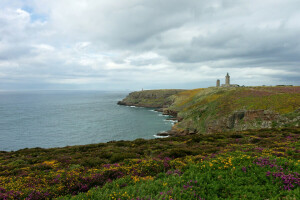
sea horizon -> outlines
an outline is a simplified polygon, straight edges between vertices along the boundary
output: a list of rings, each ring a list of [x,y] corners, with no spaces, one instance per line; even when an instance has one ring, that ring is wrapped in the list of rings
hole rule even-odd
[[[172,125],[172,121],[166,120],[169,117],[157,112],[152,108],[129,107],[117,105],[118,101],[123,99],[130,91],[68,90],[20,90],[16,91],[0,91],[0,151],[14,151],[26,148],[48,148],[92,144],[112,141],[115,140],[133,140],[138,138],[151,139],[158,133],[169,130]]]

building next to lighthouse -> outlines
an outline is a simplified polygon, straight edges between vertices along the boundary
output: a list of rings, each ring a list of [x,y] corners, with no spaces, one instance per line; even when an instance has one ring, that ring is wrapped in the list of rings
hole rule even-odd
[[[220,80],[218,79],[216,83],[216,87],[238,87],[240,86],[237,84],[230,84],[230,77],[228,72],[227,75],[225,77],[225,84],[223,84],[220,86]]]
[[[218,79],[216,83],[216,87],[220,87],[220,80]]]

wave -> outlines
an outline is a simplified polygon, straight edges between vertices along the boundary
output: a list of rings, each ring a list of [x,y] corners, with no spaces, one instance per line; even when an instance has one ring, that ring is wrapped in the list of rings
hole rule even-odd
[[[167,122],[176,123],[179,121],[177,120],[164,119],[163,121]]]
[[[165,136],[153,135],[155,138],[166,138],[170,136]]]

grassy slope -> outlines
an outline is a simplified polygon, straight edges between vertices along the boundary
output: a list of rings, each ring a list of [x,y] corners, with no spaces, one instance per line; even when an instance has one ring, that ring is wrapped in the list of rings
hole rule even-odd
[[[300,87],[242,87],[240,88],[216,88],[198,89],[186,91],[173,96],[172,96],[174,103],[168,109],[177,111],[180,117],[185,118],[182,122],[178,124],[178,128],[184,129],[188,128],[192,129],[196,129],[200,132],[206,133],[207,124],[215,120],[217,120],[223,117],[228,117],[236,111],[243,110],[268,110],[286,116],[295,117],[295,110],[300,108]]]

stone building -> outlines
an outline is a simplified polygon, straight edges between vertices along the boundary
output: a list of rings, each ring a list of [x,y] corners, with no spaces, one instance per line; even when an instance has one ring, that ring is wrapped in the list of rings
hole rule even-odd
[[[220,80],[218,79],[216,83],[216,86],[219,87],[220,87]]]
[[[237,84],[230,84],[230,77],[228,72],[227,75],[225,77],[225,84],[223,84],[220,86],[220,81],[218,78],[216,85],[216,87],[238,87],[240,86]]]

